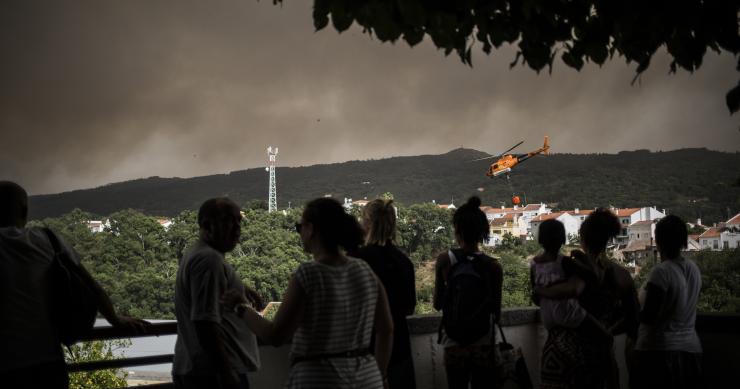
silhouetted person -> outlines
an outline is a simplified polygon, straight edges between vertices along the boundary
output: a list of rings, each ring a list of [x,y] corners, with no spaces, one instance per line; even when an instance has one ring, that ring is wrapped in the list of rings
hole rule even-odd
[[[241,216],[239,207],[232,201],[226,198],[214,198],[204,202],[199,210],[197,219],[200,231],[200,238],[197,244],[183,256],[179,264],[175,288],[175,308],[178,325],[178,330],[172,374],[176,388],[249,388],[247,372],[257,370],[261,365],[255,336],[234,312],[222,309],[219,299],[229,289],[234,289],[243,296],[247,290],[230,264],[225,262],[224,255],[234,249],[239,242],[241,229]]]
[[[370,202],[364,207],[362,218],[365,231],[365,245],[357,252],[357,256],[368,263],[384,286],[387,294],[394,325],[393,350],[388,369],[388,380],[390,388],[403,388],[412,389],[416,388],[413,361],[411,352],[410,337],[406,316],[414,313],[416,302],[414,265],[407,256],[396,247],[393,242],[396,234],[396,211],[391,200],[376,199]]]
[[[646,284],[644,305],[640,315],[639,333],[635,349],[631,378],[632,388],[664,388],[687,389],[700,387],[701,359],[702,347],[695,329],[696,308],[702,283],[699,269],[695,263],[681,257],[681,249],[686,248],[688,237],[686,223],[677,216],[669,215],[659,221],[655,228],[655,237],[661,260],[651,271]]]
[[[560,254],[560,250],[566,239],[564,224],[555,219],[549,219],[541,223],[538,232],[538,241],[545,251],[534,257],[531,264],[531,282],[533,289],[548,287],[566,281],[568,277],[563,267],[564,256]],[[611,336],[604,327],[579,304],[576,298],[553,299],[542,297],[538,302],[541,317],[544,325],[548,330],[556,326],[575,328],[582,326],[586,327],[591,326],[589,330],[602,333],[607,337]]]
[[[583,251],[575,250],[571,253],[571,259],[563,262],[564,269],[569,276],[568,281],[545,288],[536,288],[535,292],[542,297],[559,299],[577,297],[580,305],[614,336],[625,332],[632,339],[636,339],[638,303],[634,283],[628,271],[610,260],[606,253],[607,244],[621,231],[621,225],[617,217],[607,209],[600,208],[591,213],[581,225],[579,232]],[[618,388],[618,374],[612,339],[590,326],[574,328],[555,327],[550,330],[543,351],[541,388]]]
[[[27,194],[23,188],[12,182],[0,181],[0,315],[0,386],[11,388],[68,388],[68,377],[58,332],[53,323],[55,273],[53,269],[55,250],[45,230],[38,228],[26,228],[28,209]],[[78,273],[95,295],[99,311],[113,326],[140,331],[144,330],[146,322],[116,314],[108,295],[83,267],[76,252],[57,235],[52,232],[61,245],[61,249],[75,263],[75,268],[70,270]]]
[[[251,329],[263,340],[277,346],[282,344],[292,337],[292,347],[290,355],[292,366],[286,388],[382,388],[392,348],[393,324],[384,288],[369,266],[362,260],[345,256],[344,249],[357,247],[362,240],[362,231],[355,218],[347,214],[336,200],[321,197],[308,203],[296,228],[300,235],[304,250],[313,256],[313,261],[301,264],[291,278],[286,293],[273,322],[264,318],[248,305],[242,295],[232,291],[224,296],[224,306],[234,306]],[[375,333],[374,357],[370,349],[371,336]]]
[[[434,308],[443,311],[443,316],[439,342],[444,345],[444,361],[449,389],[467,389],[469,384],[472,389],[495,387],[497,382],[495,368],[496,362],[494,350],[495,342],[495,334],[494,325],[500,320],[503,273],[501,265],[497,261],[481,252],[479,245],[488,239],[489,225],[486,216],[480,209],[481,202],[478,197],[472,197],[456,210],[453,217],[455,237],[460,249],[452,249],[437,258],[434,298]]]

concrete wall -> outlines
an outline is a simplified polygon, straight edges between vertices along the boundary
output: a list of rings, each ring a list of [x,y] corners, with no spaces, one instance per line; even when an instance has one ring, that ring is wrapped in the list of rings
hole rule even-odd
[[[704,350],[704,375],[707,388],[737,388],[740,372],[740,315],[722,315],[702,314],[697,317],[697,327]],[[443,350],[437,343],[437,333],[440,315],[435,314],[410,317],[409,322],[417,388],[422,389],[446,389],[446,378],[443,362]],[[547,334],[539,322],[538,308],[505,309],[502,315],[502,322],[507,340],[516,347],[521,347],[535,388],[539,387],[540,356]],[[281,388],[286,380],[289,369],[288,355],[289,345],[278,348],[263,345],[260,349],[263,367],[260,372],[249,376],[253,388]],[[628,389],[628,374],[625,363],[625,337],[620,335],[615,342],[615,353],[619,367],[621,388]]]

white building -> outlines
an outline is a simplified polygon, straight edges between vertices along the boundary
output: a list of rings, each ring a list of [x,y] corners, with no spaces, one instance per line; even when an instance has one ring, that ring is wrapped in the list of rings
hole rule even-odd
[[[698,237],[699,243],[702,249],[719,250],[723,250],[740,248],[740,213],[726,222],[710,228]]]
[[[720,228],[716,227],[711,227],[699,236],[699,242],[702,249],[719,250],[721,246],[720,245],[720,234],[721,236]]]
[[[622,247],[626,247],[630,241],[629,236],[628,228],[635,223],[645,221],[654,221],[662,218],[666,216],[664,212],[659,211],[654,207],[644,207],[640,208],[611,209],[613,213],[619,218],[622,228],[616,239],[616,243]],[[654,232],[654,227],[652,227],[652,231]]]
[[[630,243],[636,241],[647,241],[652,243],[655,237],[655,228],[656,222],[653,220],[642,220],[634,223],[628,226],[627,231],[628,239]]]
[[[110,227],[109,226],[108,221],[92,220],[91,220],[87,222],[87,226],[89,230],[93,233],[98,233],[103,232],[106,226]]]
[[[538,238],[539,226],[546,220],[554,219],[559,221],[564,224],[567,239],[578,235],[578,231],[580,226],[580,221],[569,213],[564,211],[563,211],[540,215],[532,219],[530,224],[530,228],[532,235],[535,240]]]

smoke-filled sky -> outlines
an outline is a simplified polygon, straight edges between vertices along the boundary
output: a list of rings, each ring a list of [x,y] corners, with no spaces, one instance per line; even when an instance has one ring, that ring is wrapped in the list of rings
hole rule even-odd
[[[443,153],[461,146],[496,153],[523,139],[522,151],[541,146],[543,134],[551,137],[552,152],[609,152],[645,148],[657,151],[696,146],[728,151],[740,151],[739,115],[731,116],[724,102],[725,93],[738,81],[733,55],[708,52],[701,70],[668,75],[669,57],[661,52],[638,82],[630,86],[635,67],[618,58],[600,68],[590,63],[580,73],[557,61],[551,75],[520,67],[508,70],[516,50],[506,47],[486,57],[478,48],[473,55],[474,68],[463,65],[456,56],[445,57],[428,40],[411,49],[403,42],[382,44],[354,26],[342,35],[330,28],[314,33],[310,1],[285,1],[282,6],[251,0],[207,1],[18,1],[0,2],[0,179],[16,180],[34,194],[58,192],[153,175],[188,177],[265,166],[267,144],[280,146],[279,166],[294,166],[404,155]]]

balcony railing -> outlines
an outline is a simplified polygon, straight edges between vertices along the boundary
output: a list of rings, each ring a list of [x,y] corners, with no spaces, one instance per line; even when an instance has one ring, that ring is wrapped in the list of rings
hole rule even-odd
[[[735,386],[740,365],[740,314],[698,314],[696,325],[704,350],[704,375],[705,387],[719,388]],[[418,388],[446,388],[446,381],[442,359],[443,351],[436,341],[440,314],[412,316],[408,319]],[[522,349],[535,387],[539,386],[540,354],[548,332],[539,324],[539,313],[536,307],[505,309],[501,319],[509,342]],[[289,346],[279,348],[260,346],[262,366],[259,372],[250,375],[251,386],[257,388],[282,387],[289,370],[288,354]],[[148,356],[70,364],[68,368],[70,372],[95,370],[172,363],[173,353]],[[142,335],[107,327],[96,327],[87,340],[107,340],[172,335],[176,335],[176,322],[152,324],[147,334]],[[627,371],[624,359],[624,336],[617,338],[615,344],[616,355],[620,368],[622,388],[627,388]],[[135,388],[174,388],[173,383],[160,383],[140,386]]]

